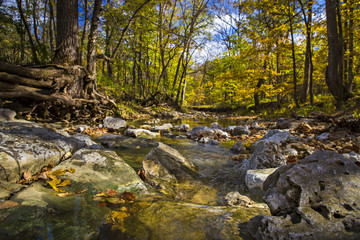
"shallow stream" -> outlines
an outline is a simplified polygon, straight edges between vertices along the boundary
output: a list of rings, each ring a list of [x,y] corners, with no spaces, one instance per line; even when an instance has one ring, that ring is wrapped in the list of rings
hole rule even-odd
[[[247,208],[243,207],[231,207],[224,205],[224,197],[228,192],[239,191],[243,189],[239,181],[237,172],[239,164],[229,159],[233,155],[229,149],[235,142],[226,142],[219,145],[210,145],[198,143],[188,139],[175,139],[163,137],[156,140],[167,144],[176,149],[184,156],[192,161],[197,166],[201,181],[181,184],[175,188],[176,195],[170,196],[154,191],[150,195],[137,197],[135,201],[111,208],[104,206],[99,206],[92,200],[93,192],[60,199],[49,189],[45,189],[39,184],[32,186],[34,191],[39,193],[34,196],[17,196],[27,200],[21,206],[24,211],[0,210],[0,219],[7,219],[0,223],[0,227],[8,232],[14,231],[14,239],[133,239],[244,239],[248,239],[245,229],[246,222],[251,218],[260,214],[269,214],[266,207]],[[142,161],[152,148],[135,148],[133,149],[116,150],[118,155],[137,171],[142,167]],[[191,127],[209,125],[215,120],[209,119],[198,121],[190,120],[170,121],[173,125],[185,123]],[[223,126],[236,125],[236,123],[229,121],[217,121]],[[0,233],[0,239],[6,239],[7,235]],[[42,200],[46,208],[38,207]],[[131,123],[136,126],[141,125],[141,122]]]

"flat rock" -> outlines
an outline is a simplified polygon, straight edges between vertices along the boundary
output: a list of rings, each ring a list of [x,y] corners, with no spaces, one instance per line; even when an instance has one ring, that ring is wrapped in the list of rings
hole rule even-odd
[[[107,148],[117,149],[121,150],[122,149],[129,149],[148,148],[153,148],[158,146],[159,142],[156,141],[151,139],[143,138],[140,137],[138,138],[129,137],[120,135],[111,134],[107,134],[102,136],[94,140],[99,143],[103,146]]]
[[[70,180],[72,183],[70,187],[72,191],[80,191],[85,189],[98,191],[99,189],[103,190],[108,189],[116,189],[119,191],[138,191],[147,190],[143,182],[136,173],[134,169],[129,166],[126,162],[113,151],[94,149],[81,149],[74,154],[71,158],[61,163],[53,169],[55,170],[60,169],[67,169],[71,168],[75,169],[75,173],[66,173],[63,177]]]
[[[125,131],[125,135],[129,137],[134,137],[139,138],[137,137],[148,138],[156,138],[161,136],[157,133],[155,133],[145,129],[128,129]]]
[[[251,219],[248,225],[248,229],[254,238],[261,239],[360,239],[360,165],[346,158],[341,155],[331,151],[318,151],[304,159],[292,164],[281,167],[266,179],[264,186],[265,191],[264,199],[270,208],[271,212],[273,216],[267,216],[261,215]]]
[[[77,150],[86,146],[85,142],[72,137],[66,137],[50,129],[39,127],[28,127],[27,123],[23,125],[19,123],[9,128],[0,128],[0,163],[1,167],[0,174],[0,180],[9,181],[16,181],[20,179],[23,173],[29,169],[33,175],[43,167],[48,165],[51,161],[56,165]]]

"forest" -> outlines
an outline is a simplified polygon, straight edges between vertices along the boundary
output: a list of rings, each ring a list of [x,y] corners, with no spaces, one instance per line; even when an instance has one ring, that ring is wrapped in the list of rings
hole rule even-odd
[[[30,0],[2,1],[0,3],[0,46],[0,75],[0,98],[13,104],[19,102],[32,103],[32,107],[49,113],[45,117],[60,111],[54,104],[63,108],[85,106],[92,109],[101,102],[113,107],[128,103],[143,107],[157,106],[166,104],[175,108],[202,106],[234,109],[243,108],[253,112],[268,106],[296,109],[303,107],[314,110],[319,107],[338,110],[345,106],[353,106],[359,93],[360,69],[360,4],[355,0],[328,0],[324,1],[308,0],[139,0],[128,1],[106,0],[65,0],[61,1],[47,0]]]

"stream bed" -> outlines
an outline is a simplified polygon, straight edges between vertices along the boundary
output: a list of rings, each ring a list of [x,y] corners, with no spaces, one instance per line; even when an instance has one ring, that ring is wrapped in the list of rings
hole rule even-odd
[[[179,151],[183,156],[191,161],[198,167],[199,181],[182,183],[176,186],[174,194],[168,195],[153,189],[146,194],[136,193],[136,200],[110,207],[99,204],[91,199],[97,191],[61,198],[55,196],[54,191],[37,182],[28,187],[32,191],[22,191],[13,197],[13,201],[22,202],[19,207],[4,210],[0,210],[0,218],[6,220],[0,222],[0,239],[122,239],[244,239],[248,239],[245,225],[253,216],[270,213],[265,203],[259,203],[253,207],[235,207],[227,206],[224,200],[226,194],[233,191],[240,191],[244,189],[238,178],[238,170],[239,164],[229,158],[234,154],[229,151],[234,142],[226,142],[219,145],[202,144],[186,138],[176,139],[165,137],[154,139],[166,144]],[[137,172],[141,169],[143,160],[153,147],[114,149],[114,151]],[[191,127],[209,125],[215,120],[209,119],[204,121],[184,120],[171,123],[175,124],[186,123]],[[225,128],[233,122],[222,123]],[[132,125],[138,126],[143,123],[139,122]]]

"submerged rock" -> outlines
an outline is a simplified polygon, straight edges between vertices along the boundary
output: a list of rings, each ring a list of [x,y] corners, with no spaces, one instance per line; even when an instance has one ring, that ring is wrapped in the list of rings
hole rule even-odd
[[[120,149],[129,149],[148,148],[152,148],[157,147],[159,143],[156,141],[151,139],[141,138],[136,138],[119,135],[111,134],[107,134],[102,136],[94,140],[98,142],[102,145],[107,148]]]
[[[117,129],[126,127],[126,121],[122,119],[110,117],[106,117],[103,122],[103,126],[106,128],[117,130]]]
[[[145,180],[153,186],[162,190],[167,191],[172,189],[172,184],[178,182],[182,182],[188,180],[193,180],[198,178],[197,169],[195,165],[184,157],[176,150],[160,142],[157,148],[152,149],[143,161],[143,165],[142,170]]]
[[[251,219],[248,225],[248,229],[254,238],[259,239],[360,239],[360,233],[360,166],[354,162],[345,158],[341,155],[330,151],[319,151],[298,162],[281,167],[271,175],[267,179],[264,184],[265,193],[264,198],[270,209],[273,216],[267,216],[261,215]]]

